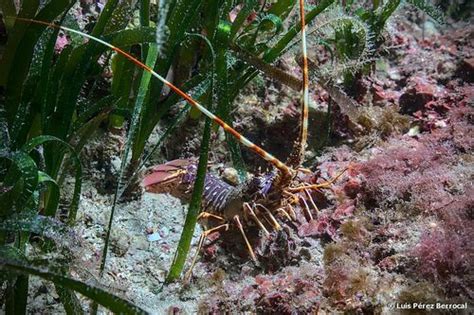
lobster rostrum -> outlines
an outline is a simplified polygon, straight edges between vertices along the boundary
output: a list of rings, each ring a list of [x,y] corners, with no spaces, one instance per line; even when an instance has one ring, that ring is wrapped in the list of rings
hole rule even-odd
[[[288,161],[284,163],[242,135],[191,97],[148,66],[130,54],[115,46],[98,38],[80,31],[52,23],[37,20],[18,17],[14,17],[15,20],[43,25],[51,28],[55,28],[82,36],[106,46],[129,60],[159,80],[171,90],[180,96],[192,106],[201,112],[234,137],[243,145],[273,165],[275,169],[272,173],[252,177],[244,183],[238,186],[233,186],[210,174],[206,175],[203,197],[203,208],[198,219],[207,221],[208,229],[201,234],[197,251],[186,277],[189,278],[199,252],[208,236],[214,232],[228,230],[232,227],[236,227],[240,232],[245,242],[248,252],[253,260],[258,261],[244,229],[244,225],[256,225],[264,234],[269,235],[271,231],[278,231],[282,228],[277,218],[284,218],[291,221],[296,221],[295,205],[303,204],[302,210],[307,221],[311,221],[313,212],[318,210],[311,194],[312,190],[330,186],[344,171],[327,182],[318,183],[313,179],[308,181],[308,171],[300,167],[305,153],[308,131],[308,123],[309,83],[305,28],[304,0],[299,0],[299,8],[301,29],[302,69],[303,74],[301,92],[302,96],[301,119],[298,138],[295,142]],[[187,160],[176,160],[151,168],[151,173],[144,178],[143,185],[148,191],[157,192],[170,192],[182,198],[186,198],[192,188],[196,174],[196,164]]]

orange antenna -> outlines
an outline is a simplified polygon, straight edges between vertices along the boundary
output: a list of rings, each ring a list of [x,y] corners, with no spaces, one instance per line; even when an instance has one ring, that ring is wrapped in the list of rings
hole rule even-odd
[[[226,131],[235,137],[241,143],[267,161],[271,163],[282,172],[284,176],[289,176],[293,173],[292,169],[287,166],[281,161],[252,142],[211,112],[209,111],[190,96],[181,90],[156,72],[151,68],[133,56],[119,48],[98,38],[74,29],[48,22],[31,19],[15,17],[9,17],[17,20],[39,24],[77,34],[99,43],[108,47],[125,57],[143,69],[162,82],[188,102],[192,106],[196,108],[206,116],[214,121]]]

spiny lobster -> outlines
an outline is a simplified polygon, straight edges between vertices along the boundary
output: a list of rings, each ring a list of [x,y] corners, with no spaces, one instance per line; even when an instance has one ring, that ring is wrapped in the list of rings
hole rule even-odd
[[[106,46],[123,56],[161,81],[172,90],[238,140],[243,145],[273,165],[277,170],[262,176],[255,176],[237,187],[228,184],[211,174],[206,176],[204,194],[203,211],[199,214],[199,219],[208,221],[210,228],[203,232],[199,240],[198,248],[185,278],[189,279],[200,250],[208,236],[217,231],[228,230],[233,226],[237,227],[245,242],[248,251],[253,261],[258,260],[243,227],[243,223],[249,225],[253,222],[266,236],[270,234],[268,226],[275,230],[281,230],[281,226],[277,218],[282,217],[290,221],[296,221],[296,212],[301,210],[294,208],[302,203],[301,209],[309,222],[313,219],[312,210],[319,211],[311,195],[311,190],[330,186],[343,172],[324,183],[318,183],[313,179],[313,183],[308,184],[307,170],[300,167],[304,156],[308,134],[308,122],[309,84],[307,50],[306,45],[304,0],[299,0],[299,11],[301,27],[302,68],[303,72],[301,120],[298,137],[294,144],[293,149],[288,161],[284,163],[252,142],[162,76],[157,73],[151,68],[130,54],[111,44],[93,36],[74,29],[47,22],[17,17],[15,19],[21,21],[39,24],[77,34]],[[160,192],[165,191],[186,194],[193,185],[196,173],[196,165],[187,161],[177,160],[152,168],[150,174],[144,178],[143,184],[149,191]],[[213,225],[211,221],[220,222]]]
[[[206,239],[210,234],[220,231],[227,231],[233,226],[239,230],[251,258],[257,262],[257,257],[254,250],[244,229],[243,224],[256,225],[266,236],[270,235],[268,226],[277,231],[282,230],[278,218],[283,218],[292,222],[296,221],[297,216],[295,207],[302,203],[302,208],[305,218],[309,221],[313,220],[312,211],[319,211],[310,190],[327,187],[343,173],[342,171],[332,179],[326,182],[317,184],[311,172],[300,167],[304,156],[308,133],[309,80],[305,28],[304,1],[300,0],[299,5],[300,20],[301,24],[302,66],[303,77],[302,82],[302,98],[301,119],[299,135],[294,144],[292,152],[287,162],[283,163],[275,157],[250,141],[220,119],[168,83],[164,82],[189,102],[235,137],[245,146],[273,165],[277,170],[260,176],[254,176],[238,186],[232,186],[214,175],[208,173],[205,179],[202,210],[198,217],[199,222],[209,229],[203,232],[200,237],[197,250],[186,276],[184,281],[188,281],[200,251]],[[147,191],[157,193],[167,192],[182,199],[188,197],[193,187],[196,176],[197,167],[195,163],[189,160],[174,160],[162,165],[152,167],[142,182]],[[311,179],[313,184],[307,184]]]

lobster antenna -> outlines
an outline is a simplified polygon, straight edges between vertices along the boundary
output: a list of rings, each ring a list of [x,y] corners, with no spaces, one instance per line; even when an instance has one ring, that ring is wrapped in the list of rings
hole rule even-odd
[[[227,132],[233,136],[241,143],[264,159],[272,164],[282,172],[285,176],[291,176],[293,172],[291,168],[290,168],[274,156],[252,142],[211,112],[209,111],[186,93],[181,90],[156,72],[151,68],[133,56],[119,48],[98,38],[83,32],[56,24],[38,20],[16,17],[7,17],[21,21],[39,24],[77,34],[106,46],[128,59],[138,66],[146,71],[166,85],[177,94],[187,101],[189,104],[197,109],[220,126]]]
[[[306,36],[305,13],[304,0],[299,0],[300,15],[301,23],[302,50],[303,58],[303,76],[302,109],[301,121],[300,132],[300,150],[299,154],[301,161],[303,160],[306,146],[307,142],[308,132],[309,101],[309,81],[308,64],[307,53]]]
[[[302,58],[303,64],[302,71],[303,73],[301,103],[302,103],[301,114],[301,118],[299,134],[297,141],[295,143],[292,154],[290,156],[288,163],[293,167],[298,167],[304,159],[304,156],[307,143],[308,133],[309,100],[309,80],[308,63],[307,54],[305,13],[304,0],[299,0],[299,8],[301,27],[301,38]]]

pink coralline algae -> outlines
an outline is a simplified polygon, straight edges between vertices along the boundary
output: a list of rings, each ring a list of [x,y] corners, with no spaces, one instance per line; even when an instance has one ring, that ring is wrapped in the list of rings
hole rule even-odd
[[[474,272],[472,268],[474,264],[474,254],[472,250],[474,247],[474,224],[473,220],[474,198],[474,188],[472,185],[466,189],[465,194],[448,205],[441,210],[438,215],[439,221],[426,229],[415,248],[412,250],[411,255],[416,258],[416,263],[415,272],[422,277],[441,285],[446,293],[451,296],[462,296],[474,298],[474,287],[472,281],[474,278]]]
[[[456,154],[467,152],[474,148],[472,139],[474,128],[467,122],[470,116],[469,109],[463,107],[452,111],[447,117],[450,123],[447,127],[438,129],[426,134],[422,134],[416,137],[400,136],[389,141],[386,147],[377,149],[370,160],[359,165],[360,169],[366,180],[367,198],[371,199],[381,205],[402,204],[416,212],[422,211],[429,212],[435,212],[446,206],[453,201],[465,185],[467,179],[465,175],[469,172],[469,167],[456,158]]]
[[[255,280],[256,284],[254,288],[256,295],[255,301],[258,309],[275,312],[281,314],[293,314],[296,309],[302,312],[313,312],[318,310],[321,293],[314,282],[316,280],[314,275],[308,275],[304,276],[297,273],[293,273],[289,272],[275,276],[257,276]]]

